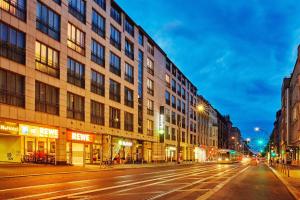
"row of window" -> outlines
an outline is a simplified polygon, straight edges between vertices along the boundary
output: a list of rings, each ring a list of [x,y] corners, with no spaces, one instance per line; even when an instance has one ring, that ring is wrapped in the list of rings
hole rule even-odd
[[[0,70],[0,103],[12,105],[20,107],[25,107],[25,77],[21,75],[1,69]],[[57,115],[59,115],[59,88],[37,81],[36,80],[35,87],[35,110],[46,113]],[[67,117],[73,119],[80,120],[84,121],[85,117],[85,101],[84,97],[68,92],[67,95]],[[104,104],[102,103],[91,100],[91,122],[95,124],[104,125]],[[120,128],[120,110],[116,108],[110,107],[110,127],[115,128]],[[133,131],[133,113],[124,112],[124,129],[129,131]],[[133,97],[129,95],[131,100],[126,100],[124,103],[133,106]],[[128,88],[125,88],[125,99],[128,95]]]
[[[176,98],[173,94],[171,97],[170,91],[169,93],[166,89],[165,94],[165,102],[167,105],[171,105],[172,107],[176,109],[176,107],[178,111],[183,113],[184,115],[186,112],[186,106],[185,102],[180,100],[180,98],[179,100],[178,98],[176,102]]]

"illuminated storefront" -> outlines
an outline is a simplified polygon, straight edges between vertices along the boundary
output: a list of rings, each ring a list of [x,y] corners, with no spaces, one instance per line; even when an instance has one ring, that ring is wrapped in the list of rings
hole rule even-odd
[[[19,128],[18,124],[14,123],[6,122],[0,122],[0,162],[21,162],[21,142],[20,138],[18,134],[19,132]]]
[[[27,162],[48,163],[55,164],[56,146],[56,141],[59,137],[59,133],[58,129],[45,127],[36,126],[24,124],[20,124],[19,127],[19,135],[21,136],[22,156],[22,160],[23,162]]]
[[[115,164],[130,163],[132,163],[134,159],[133,156],[133,141],[132,141],[128,139],[116,138],[114,137],[112,140],[112,158]]]
[[[167,146],[166,149],[166,160],[167,162],[171,162],[176,161],[176,147],[174,146]]]
[[[67,130],[67,141],[66,146],[67,158],[67,162],[68,164],[77,165],[82,165],[96,163],[100,163],[101,157],[101,153],[100,136],[94,134],[82,132],[77,131]]]
[[[195,158],[196,162],[205,162],[206,160],[206,149],[204,148],[199,147],[195,147],[194,151],[195,155]]]

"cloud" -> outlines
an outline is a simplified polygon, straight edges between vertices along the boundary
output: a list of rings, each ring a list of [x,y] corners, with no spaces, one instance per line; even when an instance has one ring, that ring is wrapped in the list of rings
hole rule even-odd
[[[215,107],[225,114],[230,114],[233,122],[240,128],[244,136],[253,136],[253,126],[260,126],[271,132],[276,111],[280,108],[280,91],[282,78],[290,74],[295,63],[300,36],[300,24],[298,8],[293,0],[275,0],[271,3],[267,1],[253,0],[245,1],[239,0],[235,1],[219,0],[203,1],[191,0],[187,3],[180,0],[165,1],[155,0],[117,0],[121,5],[158,43],[175,63],[198,88],[200,93],[206,97]]]

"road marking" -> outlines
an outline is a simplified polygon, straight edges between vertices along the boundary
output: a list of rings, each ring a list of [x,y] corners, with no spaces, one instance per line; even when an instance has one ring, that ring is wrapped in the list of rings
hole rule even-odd
[[[227,172],[227,171],[231,171],[236,169],[240,167],[236,167],[232,169],[228,169],[222,172],[220,172],[217,174],[211,177],[204,178],[198,181],[196,181],[188,185],[178,188],[171,190],[162,194],[158,195],[154,197],[149,198],[146,200],[152,200],[160,198],[167,195],[175,192],[179,190],[181,190],[188,187],[199,183],[205,180],[216,176]]]
[[[1,189],[0,192],[4,192],[16,190],[33,189],[31,188],[47,187],[54,186],[68,184],[81,183],[93,181],[103,179],[101,178],[98,178],[94,179],[89,179],[74,181],[70,181],[58,183],[54,183],[38,185],[26,186],[13,188]],[[185,167],[184,169],[172,170],[163,170],[156,172],[150,172],[139,174],[135,174],[138,175],[147,175],[152,174],[165,172],[172,171],[176,172],[177,171],[183,171],[187,169]],[[121,178],[125,178],[129,175],[123,175],[119,176],[113,177],[114,179]],[[162,176],[168,175],[166,174],[162,174]],[[205,168],[204,167],[204,166],[200,168],[199,169]],[[212,167],[212,164],[211,166],[208,167]],[[192,167],[195,168],[197,167]],[[97,172],[99,172],[98,170]],[[60,174],[59,172],[58,174]]]
[[[227,179],[227,180],[216,186],[211,190],[203,195],[197,198],[196,200],[205,200],[211,197],[212,195],[220,190],[228,183],[239,175],[245,171],[250,167],[248,165],[247,167],[243,169],[244,170],[238,172],[238,173],[231,177]]]
[[[44,200],[51,200],[69,197],[79,195],[84,195],[90,193],[99,192],[107,190],[116,189],[129,186],[136,185],[149,182],[164,179],[162,178],[156,178],[154,179],[150,179],[142,181],[131,183],[120,185],[107,187],[105,188],[99,188],[97,189],[80,192],[75,193],[71,194],[67,194],[54,197],[44,198]],[[191,171],[175,175],[172,174],[172,175],[165,176],[164,178],[170,177],[179,176],[185,175],[197,172],[203,172],[200,170],[198,170],[190,172]],[[28,195],[27,198],[30,198],[30,195]],[[214,169],[217,170],[218,170],[218,168]],[[211,167],[214,168],[214,166]]]

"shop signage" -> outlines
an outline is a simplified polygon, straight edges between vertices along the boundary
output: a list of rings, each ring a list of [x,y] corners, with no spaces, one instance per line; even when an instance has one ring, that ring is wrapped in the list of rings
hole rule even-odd
[[[20,124],[19,127],[19,134],[21,135],[35,137],[41,137],[57,139],[59,134],[58,133],[58,129],[56,129],[41,127],[28,125]]]
[[[160,106],[160,110],[159,121],[159,134],[164,134],[165,130],[163,129],[165,129],[165,125],[164,112],[164,107],[162,106]]]
[[[19,128],[17,124],[13,123],[5,122],[0,122],[0,131],[2,132],[16,134],[19,132]]]
[[[132,142],[125,141],[119,140],[119,144],[120,146],[131,147],[133,145]]]
[[[90,143],[94,142],[94,136],[95,135],[86,133],[71,131],[69,131],[67,132],[68,136],[68,140],[76,141],[87,142],[92,142]]]

